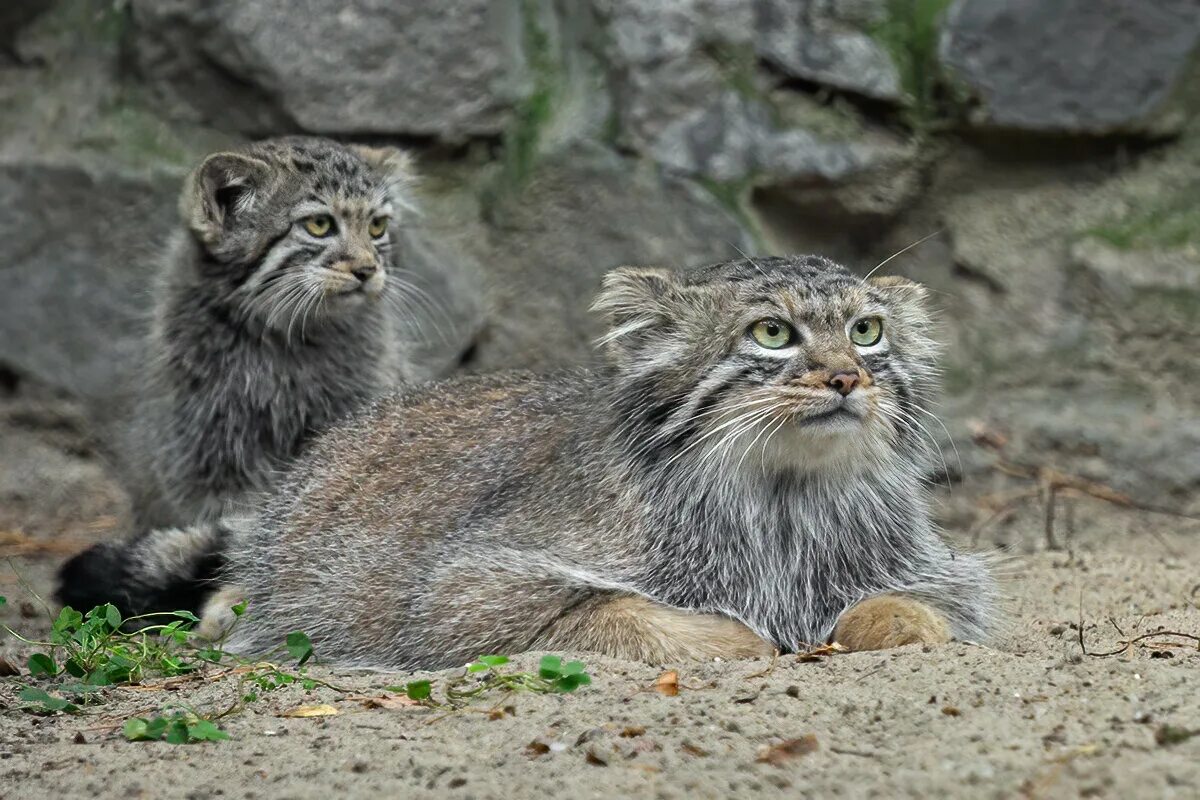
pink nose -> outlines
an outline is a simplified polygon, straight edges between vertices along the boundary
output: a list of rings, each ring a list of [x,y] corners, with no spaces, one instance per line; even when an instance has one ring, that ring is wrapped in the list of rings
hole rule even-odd
[[[848,395],[855,387],[859,382],[859,374],[855,371],[840,371],[831,376],[828,385],[844,396]]]

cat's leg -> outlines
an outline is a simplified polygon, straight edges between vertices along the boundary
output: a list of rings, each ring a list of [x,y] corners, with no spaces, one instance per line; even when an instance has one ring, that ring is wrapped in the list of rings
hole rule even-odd
[[[246,592],[241,586],[228,585],[220,588],[207,599],[199,612],[200,622],[196,625],[195,632],[199,638],[209,641],[217,641],[224,638],[234,626],[238,617],[232,608],[245,600]]]
[[[914,597],[902,594],[883,594],[864,599],[842,613],[837,622],[833,634],[834,641],[853,650],[879,650],[911,644],[938,644],[950,641],[952,637],[949,621],[940,611]]]
[[[719,657],[725,659],[740,659],[771,656],[775,648],[743,624],[726,616],[691,612],[663,605],[643,597],[603,595],[586,600],[558,619],[533,645],[533,649],[589,650],[620,658],[658,663]]]

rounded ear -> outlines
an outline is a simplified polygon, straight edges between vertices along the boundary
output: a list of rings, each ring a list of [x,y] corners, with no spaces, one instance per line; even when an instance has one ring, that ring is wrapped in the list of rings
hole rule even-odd
[[[350,145],[349,149],[365,161],[371,168],[388,177],[394,177],[404,180],[410,180],[415,173],[414,161],[410,154],[397,148],[388,146],[378,147],[362,145]]]
[[[365,161],[371,169],[384,178],[387,188],[387,194],[393,205],[413,212],[417,210],[409,191],[416,182],[415,162],[411,154],[397,148],[388,146],[378,147],[362,145],[349,145],[349,149]]]
[[[921,284],[899,276],[878,276],[868,278],[866,283],[889,294],[899,301],[903,301],[920,303],[926,299],[928,294],[926,287]]]
[[[645,332],[671,321],[670,299],[681,285],[674,272],[661,268],[623,267],[607,273],[603,278],[601,290],[592,306],[592,311],[602,314],[608,323],[608,331],[597,342],[614,356],[632,351]]]
[[[251,207],[256,193],[263,188],[270,170],[269,164],[251,156],[230,152],[220,152],[208,156],[187,178],[180,200],[180,211],[183,221],[205,244],[213,245],[219,240],[228,222]]]

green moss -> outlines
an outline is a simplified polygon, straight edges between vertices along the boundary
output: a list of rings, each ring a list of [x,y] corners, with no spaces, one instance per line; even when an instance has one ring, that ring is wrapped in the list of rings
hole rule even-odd
[[[783,91],[776,94],[774,107],[778,110],[778,125],[786,129],[797,128],[810,131],[820,138],[837,141],[852,141],[861,137],[864,131],[864,122],[858,111],[845,99],[836,96],[829,104],[823,104],[798,93]]]
[[[887,18],[872,31],[872,36],[887,49],[898,71],[900,84],[906,104],[905,121],[916,134],[923,135],[945,124],[950,115],[948,98],[954,94],[947,90],[949,83],[940,66],[938,58],[938,45],[941,17],[952,0],[887,0]]]
[[[1140,207],[1132,209],[1121,218],[1107,222],[1086,231],[1085,234],[1098,238],[1121,250],[1144,249],[1148,248],[1175,249],[1191,246],[1200,246],[1200,180],[1179,190],[1162,195]]]
[[[559,62],[550,36],[540,23],[537,0],[523,0],[521,4],[522,26],[522,48],[533,83],[532,92],[515,107],[513,121],[503,136],[499,170],[483,189],[481,203],[486,215],[493,218],[506,197],[519,193],[534,172],[543,133],[553,118],[555,107],[562,90]]]
[[[729,181],[721,181],[702,176],[695,178],[696,183],[709,192],[720,205],[729,211],[738,222],[752,237],[759,249],[764,249],[765,237],[758,223],[747,210],[751,193],[755,185],[757,176],[753,174],[740,179]]]
[[[105,45],[115,45],[120,42],[129,28],[128,3],[121,0],[60,0],[35,22],[41,32],[62,40],[72,40],[79,46],[88,44]]]
[[[102,152],[127,163],[145,166],[160,164],[186,166],[196,159],[197,153],[180,139],[167,123],[149,112],[131,105],[122,104],[103,109],[95,124],[80,136],[78,146],[82,149]]]
[[[705,45],[703,50],[715,65],[722,79],[730,89],[746,99],[764,101],[768,100],[757,82],[757,71],[758,57],[752,44],[737,45],[725,42],[715,42]]]

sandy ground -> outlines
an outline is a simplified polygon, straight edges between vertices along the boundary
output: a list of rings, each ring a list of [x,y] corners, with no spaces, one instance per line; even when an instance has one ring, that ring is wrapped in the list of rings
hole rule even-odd
[[[40,717],[21,711],[13,698],[28,678],[4,678],[0,688],[0,798],[50,797],[325,798],[352,796],[445,797],[663,797],[822,796],[865,797],[1200,797],[1200,734],[1200,710],[1200,650],[1154,644],[1169,637],[1154,637],[1115,656],[1086,655],[1079,644],[1079,619],[1089,653],[1118,649],[1122,640],[1162,628],[1200,635],[1200,523],[1120,509],[1090,500],[1077,502],[1069,553],[1044,551],[1039,513],[1033,508],[983,532],[979,547],[1004,546],[1009,627],[990,647],[959,643],[938,647],[760,662],[645,665],[580,654],[596,682],[572,695],[510,695],[490,698],[451,716],[420,707],[368,708],[353,695],[374,696],[412,676],[311,670],[352,693],[287,687],[267,695],[222,723],[232,740],[182,746],[124,741],[121,722],[174,703],[209,709],[226,705],[237,695],[233,680],[111,690],[105,703],[73,716]],[[63,554],[120,529],[128,509],[92,450],[69,404],[26,389],[0,396],[0,550],[37,592],[48,592],[51,573]],[[0,617],[25,632],[40,633],[47,624],[10,567],[0,564],[0,593],[10,598]],[[980,516],[970,482],[941,500],[952,537]],[[300,705],[330,704],[337,714],[309,719],[281,716]],[[681,691],[672,697],[653,690],[656,679],[667,669],[678,670]],[[29,651],[5,638],[0,653],[21,665]],[[516,667],[532,667],[536,655],[515,659]]]

